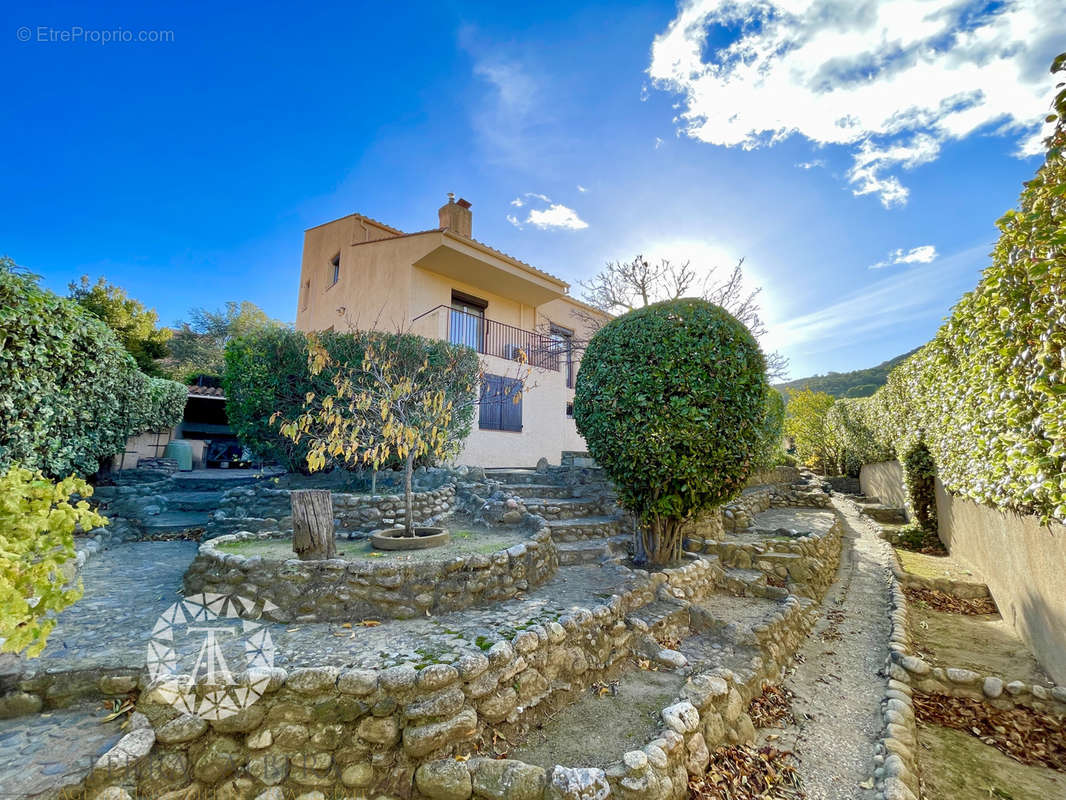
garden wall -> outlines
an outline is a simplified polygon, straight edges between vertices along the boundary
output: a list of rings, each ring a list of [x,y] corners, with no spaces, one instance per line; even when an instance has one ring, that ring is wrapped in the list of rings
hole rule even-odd
[[[862,465],[860,472],[860,485],[862,493],[869,497],[876,497],[885,505],[906,509],[907,496],[903,481],[903,471],[899,461],[888,461]]]
[[[951,553],[975,566],[985,580],[1002,615],[1028,645],[1057,684],[1066,684],[1066,526],[1056,523],[1041,525],[1038,517],[1001,511],[949,493],[937,479],[936,490],[939,536]]]
[[[268,559],[223,552],[216,547],[220,543],[270,538],[270,534],[238,533],[204,542],[184,577],[186,595],[202,592],[239,595],[262,604],[269,602],[277,608],[263,613],[268,620],[284,622],[348,621],[371,617],[409,619],[420,615],[442,613],[506,600],[549,579],[557,570],[558,558],[550,533],[545,527],[526,541],[492,554],[476,554],[415,563],[394,563],[335,559],[315,561]]]

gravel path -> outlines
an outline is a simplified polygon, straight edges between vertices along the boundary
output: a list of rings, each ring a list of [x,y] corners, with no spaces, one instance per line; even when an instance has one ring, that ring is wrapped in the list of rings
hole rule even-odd
[[[881,732],[879,705],[885,690],[883,667],[888,654],[889,572],[890,551],[850,502],[836,498],[832,501],[844,522],[844,544],[838,576],[823,600],[821,618],[799,652],[798,662],[784,685],[794,693],[793,711],[798,723],[780,734],[777,744],[793,750],[799,756],[802,781],[807,800],[862,800],[875,797],[874,789],[863,786],[872,776],[874,746]]]

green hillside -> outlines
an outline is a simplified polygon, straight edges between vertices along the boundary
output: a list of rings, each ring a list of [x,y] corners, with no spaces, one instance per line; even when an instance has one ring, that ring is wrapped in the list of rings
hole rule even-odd
[[[865,397],[871,395],[886,382],[888,373],[899,363],[917,351],[914,350],[886,361],[874,367],[846,372],[830,372],[826,374],[807,377],[775,385],[779,391],[808,389],[819,392],[825,392],[836,397]]]

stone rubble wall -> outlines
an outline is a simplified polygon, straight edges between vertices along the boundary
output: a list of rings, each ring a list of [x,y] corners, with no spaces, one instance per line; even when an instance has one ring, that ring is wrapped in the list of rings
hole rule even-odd
[[[275,533],[291,533],[292,527],[290,490],[264,485],[237,487],[225,493],[219,510],[213,514],[205,533],[208,538],[245,531]],[[401,523],[405,513],[404,496],[400,494],[372,495],[357,493],[332,492],[332,500],[338,536],[352,538],[362,538],[371,531]],[[413,513],[416,525],[429,525],[452,512],[456,506],[455,485],[447,484],[438,488],[412,492]]]
[[[165,685],[146,686],[137,706],[145,721],[102,756],[87,782],[91,793],[105,789],[118,799],[124,791],[165,800],[183,800],[221,789],[226,796],[267,800],[313,791],[338,792],[345,796],[461,800],[475,796],[488,800],[591,800],[613,794],[632,800],[679,800],[687,793],[687,775],[706,769],[710,750],[721,743],[753,741],[756,732],[744,710],[766,681],[775,679],[816,618],[817,607],[809,601],[790,597],[768,623],[755,629],[763,652],[742,672],[719,669],[690,677],[677,701],[662,710],[663,730],[641,750],[627,752],[606,770],[557,767],[551,772],[519,761],[463,757],[487,748],[501,726],[529,726],[544,718],[553,698],[585,690],[634,652],[641,624],[636,614],[655,600],[682,609],[717,590],[724,572],[714,561],[699,560],[659,573],[633,572],[639,582],[592,609],[579,609],[554,621],[532,620],[512,637],[477,650],[468,649],[451,664],[403,665],[377,670],[326,667],[271,671],[271,682],[262,699],[235,715],[211,723],[179,712],[166,703]]]
[[[200,593],[234,594],[252,600],[261,608],[268,602],[275,607],[263,614],[268,620],[282,622],[350,621],[360,619],[407,619],[426,614],[436,614],[507,600],[550,579],[558,568],[558,557],[548,529],[540,529],[524,542],[492,554],[477,554],[408,564],[337,559],[314,561],[267,559],[223,552],[218,544],[271,538],[271,534],[245,532],[223,536],[204,542],[184,577],[185,595]]]

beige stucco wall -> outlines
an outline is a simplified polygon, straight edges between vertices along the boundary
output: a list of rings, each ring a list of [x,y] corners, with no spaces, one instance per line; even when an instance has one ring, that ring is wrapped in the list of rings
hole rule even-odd
[[[901,508],[906,508],[906,492],[904,486],[902,468],[898,461],[889,461],[862,465],[860,472],[860,486],[863,493],[869,497],[877,497],[886,505]]]
[[[479,430],[476,413],[472,431],[456,463],[485,467],[534,466],[541,457],[547,458],[550,463],[559,464],[562,450],[584,451],[586,447],[583,439],[578,433],[573,419],[566,416],[566,405],[573,392],[565,387],[565,373],[546,370],[532,369],[526,379],[527,388],[522,399],[522,432]],[[515,377],[520,377],[516,362],[490,356],[481,356],[485,373]]]
[[[937,511],[940,537],[953,556],[971,564],[986,581],[1002,616],[1028,645],[1057,684],[1066,684],[1066,526],[1059,524],[1041,525],[1038,517],[1001,511],[948,493],[938,479],[936,485]],[[1010,680],[1017,676],[1001,676]]]
[[[532,329],[535,316],[535,307],[484,290],[472,283],[464,282],[417,267],[412,267],[410,314],[412,319],[440,305],[450,306],[452,301],[452,291],[455,290],[483,300],[488,304],[485,313],[486,319],[499,322],[528,330]]]
[[[162,457],[166,446],[172,438],[173,431],[168,430],[157,432],[149,431],[129,438],[126,443],[124,452],[112,456],[111,470],[119,470],[136,468],[138,460],[144,458],[157,458]]]

